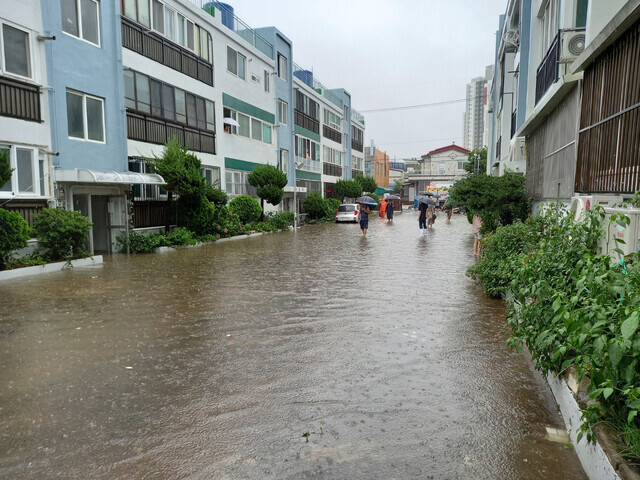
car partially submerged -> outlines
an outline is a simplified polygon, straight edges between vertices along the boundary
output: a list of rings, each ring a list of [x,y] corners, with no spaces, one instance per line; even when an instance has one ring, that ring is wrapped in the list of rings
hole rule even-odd
[[[360,209],[360,204],[341,204],[336,212],[335,217],[335,222],[357,222],[359,217]]]

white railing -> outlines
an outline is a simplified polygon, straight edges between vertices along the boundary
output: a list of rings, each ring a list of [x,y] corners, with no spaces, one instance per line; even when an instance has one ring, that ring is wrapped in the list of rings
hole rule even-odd
[[[296,163],[301,166],[298,168],[301,170],[309,171],[317,173],[322,173],[322,162],[316,161],[302,157],[296,156]]]

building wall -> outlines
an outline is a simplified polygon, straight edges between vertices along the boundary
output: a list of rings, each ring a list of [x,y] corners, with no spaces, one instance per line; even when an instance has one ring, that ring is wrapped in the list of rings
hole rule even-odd
[[[124,95],[122,73],[121,32],[119,2],[98,2],[99,12],[100,46],[62,32],[61,2],[42,0],[44,27],[49,34],[56,36],[56,41],[46,42],[49,84],[53,87],[53,95],[49,95],[52,125],[52,149],[61,153],[56,162],[61,169],[86,168],[96,170],[128,171],[124,111]],[[104,99],[104,120],[105,142],[98,142],[74,139],[69,137],[66,93],[67,89]]]
[[[0,115],[0,147],[11,149],[10,158],[11,167],[15,169],[11,184],[6,191],[0,191],[0,205],[7,209],[24,200],[35,201],[42,205],[51,196],[52,188],[51,174],[53,157],[45,152],[51,151],[51,122],[49,104],[47,100],[52,92],[47,88],[49,83],[46,66],[46,49],[53,40],[38,41],[36,36],[44,34],[40,0],[5,0],[0,3],[0,21],[3,27],[6,25],[19,30],[27,34],[29,63],[29,73],[27,77],[3,70],[0,63],[0,77],[9,81],[15,80],[40,89],[38,100],[40,104],[40,118],[42,122],[33,119],[29,120]],[[32,178],[28,179],[29,170],[18,169],[16,152],[16,148],[30,150],[32,157],[31,170]]]

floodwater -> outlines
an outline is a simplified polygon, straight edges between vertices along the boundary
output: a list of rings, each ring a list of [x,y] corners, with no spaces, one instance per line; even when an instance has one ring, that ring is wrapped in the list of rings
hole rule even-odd
[[[573,449],[544,439],[547,426],[564,428],[551,393],[525,357],[505,347],[504,303],[488,298],[463,272],[473,263],[471,227],[463,216],[455,216],[449,225],[442,214],[431,231],[420,237],[414,212],[397,215],[392,225],[372,215],[366,241],[355,224],[305,226],[296,233],[284,232],[158,254],[107,257],[103,265],[0,283],[0,477],[16,479],[66,478],[89,479],[411,479],[586,479]]]

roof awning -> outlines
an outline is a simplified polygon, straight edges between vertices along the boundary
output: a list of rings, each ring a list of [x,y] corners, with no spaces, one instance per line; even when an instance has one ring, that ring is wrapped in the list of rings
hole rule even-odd
[[[78,168],[73,170],[61,170],[56,172],[56,177],[57,181],[66,182],[89,183],[112,184],[135,184],[162,185],[166,184],[163,178],[157,174],[132,172],[130,171],[122,172],[94,170],[82,168]]]

